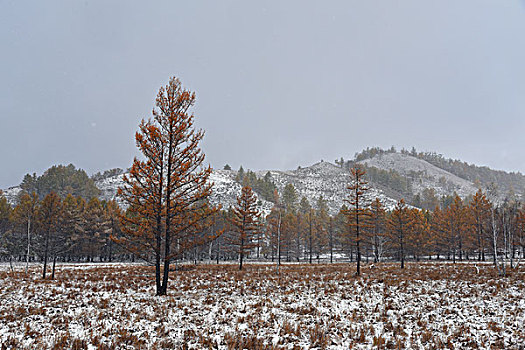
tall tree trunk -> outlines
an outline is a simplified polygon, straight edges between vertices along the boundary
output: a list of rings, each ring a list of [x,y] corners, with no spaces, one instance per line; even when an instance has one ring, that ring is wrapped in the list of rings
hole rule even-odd
[[[278,230],[278,236],[277,253],[278,257],[277,270],[277,274],[281,273],[280,272],[281,258],[281,209],[279,209],[279,213]]]
[[[45,242],[44,259],[43,273],[42,278],[45,279],[46,275],[47,262],[48,258],[49,239],[50,232],[48,231],[47,230]]]
[[[52,274],[51,279],[54,280],[55,276],[56,259],[56,257],[57,259],[56,254],[54,254],[53,259],[52,270]]]
[[[330,217],[329,227],[330,241],[330,263],[333,263],[333,226],[332,217]]]
[[[356,256],[357,262],[357,269],[356,274],[360,276],[361,251],[360,253],[360,240],[359,233],[360,235],[359,228],[359,197],[358,190],[356,187],[356,202],[355,206],[356,220],[356,240],[357,258]]]
[[[243,265],[243,261],[244,243],[244,238],[241,232],[241,241],[239,259],[240,257],[239,264],[239,270],[242,270]]]
[[[26,262],[26,266],[25,270],[27,274],[29,262],[30,246],[30,230],[31,222],[31,218],[29,215],[27,225],[27,245]]]
[[[220,258],[220,242],[218,237],[217,239],[217,250],[216,261],[217,265],[218,265],[220,261],[219,262]]]
[[[312,264],[312,251],[313,247],[312,246],[313,244],[312,239],[313,241],[312,222],[312,218],[311,211],[310,209],[309,217],[310,221],[309,219],[309,263]]]

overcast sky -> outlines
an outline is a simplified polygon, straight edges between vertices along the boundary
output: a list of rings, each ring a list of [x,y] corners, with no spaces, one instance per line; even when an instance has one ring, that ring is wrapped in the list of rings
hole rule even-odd
[[[369,146],[417,148],[500,169],[525,172],[525,8],[523,0],[511,1],[420,1],[167,1],[158,3],[141,1],[0,1],[0,189],[19,184],[25,173],[40,173],[52,165],[73,163],[91,173],[115,167],[127,168],[137,154],[133,137],[141,118],[149,118],[158,88],[177,75],[186,87],[196,92],[195,123],[207,132],[202,147],[211,166],[221,168],[228,162],[236,170],[240,165],[252,169],[295,169],[321,160],[351,159],[356,152]]]

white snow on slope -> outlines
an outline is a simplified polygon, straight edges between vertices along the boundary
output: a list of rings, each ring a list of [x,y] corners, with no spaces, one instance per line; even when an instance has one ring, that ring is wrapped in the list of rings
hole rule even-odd
[[[311,206],[315,208],[319,197],[322,196],[327,202],[331,215],[337,214],[343,204],[348,197],[348,192],[347,188],[350,181],[350,173],[340,167],[328,162],[323,161],[306,168],[300,168],[296,170],[286,171],[270,171],[271,176],[281,194],[288,183],[290,183],[294,186],[299,195],[299,199],[304,196],[307,198]],[[370,202],[378,197],[387,209],[392,209],[398,201],[388,197],[379,189],[371,188],[368,194]],[[257,176],[264,176],[266,171],[257,172]]]
[[[281,194],[288,183],[292,184],[298,192],[299,198],[305,196],[314,209],[318,199],[321,195],[327,202],[332,215],[337,213],[348,197],[347,187],[350,181],[350,173],[346,170],[329,162],[322,161],[309,167],[286,171],[274,170],[269,171],[273,181]],[[384,170],[394,170],[412,179],[412,186],[414,193],[420,193],[426,188],[433,188],[438,196],[451,194],[455,191],[460,197],[465,197],[476,192],[475,186],[468,181],[458,177],[427,162],[408,155],[397,153],[382,154],[360,162]],[[222,204],[224,210],[236,205],[236,197],[240,194],[242,186],[235,179],[237,172],[229,170],[213,170],[209,180],[214,183],[212,195],[210,199],[213,204]],[[123,207],[124,203],[117,197],[117,189],[123,185],[122,174],[96,181],[96,185],[101,191],[100,198],[107,200],[114,199]],[[388,211],[396,205],[397,200],[386,195],[380,189],[371,187],[369,194],[370,201],[379,198]],[[10,203],[15,205],[17,195],[20,191],[20,187],[13,187],[4,191]],[[273,204],[259,196],[259,207],[265,215],[269,213]],[[264,177],[268,170],[255,172],[258,177]]]
[[[209,181],[214,183],[212,194],[210,198],[211,203],[215,205],[222,204],[224,210],[232,206],[235,206],[237,197],[240,195],[242,187],[235,179],[236,171],[220,170],[214,170],[210,176]],[[96,186],[101,190],[101,199],[110,200],[115,200],[124,208],[125,204],[117,195],[117,191],[119,187],[123,187],[124,183],[122,179],[124,174],[111,177],[95,182]],[[273,205],[273,204],[259,197],[259,208],[263,213],[264,216],[269,213]]]
[[[438,196],[445,195],[449,195],[455,191],[461,198],[473,194],[477,191],[476,187],[470,182],[433,165],[423,160],[405,154],[397,153],[388,153],[386,154],[376,155],[375,157],[361,161],[359,163],[385,170],[394,170],[401,174],[410,178],[415,177],[412,185],[414,193],[420,193],[426,188],[433,188]]]
[[[11,205],[15,205],[19,194],[22,190],[19,186],[14,186],[16,187],[11,187],[5,190],[2,190],[3,194],[3,195]]]

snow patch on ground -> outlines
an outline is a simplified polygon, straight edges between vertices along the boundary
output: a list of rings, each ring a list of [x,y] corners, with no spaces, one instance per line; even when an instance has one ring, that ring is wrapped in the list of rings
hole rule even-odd
[[[355,264],[319,265],[281,265],[281,275],[276,275],[275,265],[246,265],[245,271],[239,272],[236,264],[189,266],[172,273],[168,296],[154,297],[153,269],[149,267],[133,266],[104,266],[81,269],[58,266],[57,280],[40,280],[40,270],[32,268],[29,273],[0,271],[0,343],[14,349],[55,348],[105,348],[113,346],[120,349],[147,348],[219,348],[292,347],[337,349],[360,348],[494,348],[519,349],[525,338],[525,285],[523,268],[507,278],[497,277],[490,265],[478,264],[481,273],[476,273],[473,264],[446,264],[430,263],[409,264],[405,271],[390,263],[375,264],[373,269],[364,266],[362,276],[354,277]]]

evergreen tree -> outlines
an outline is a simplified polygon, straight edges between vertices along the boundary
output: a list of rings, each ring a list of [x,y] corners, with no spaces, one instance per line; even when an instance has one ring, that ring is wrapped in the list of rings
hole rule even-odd
[[[236,247],[236,251],[239,257],[239,269],[242,270],[244,257],[248,255],[251,250],[256,246],[256,242],[254,239],[257,234],[259,229],[258,225],[258,221],[260,214],[256,205],[257,199],[251,188],[247,186],[242,188],[241,195],[237,199],[237,204],[233,209],[232,224],[235,229],[235,237],[229,242]]]
[[[244,170],[242,166],[242,164],[237,172],[236,181],[242,184],[244,180],[245,171]]]
[[[320,255],[325,252],[326,247],[330,246],[330,239],[329,235],[330,225],[330,218],[328,205],[326,201],[321,194],[317,199],[315,217],[316,215],[316,219],[315,252],[319,263]]]
[[[480,189],[476,193],[471,201],[469,206],[474,226],[477,243],[478,261],[485,261],[486,237],[487,232],[489,231],[488,226],[489,226],[491,206],[489,202],[486,197]]]
[[[30,258],[31,240],[32,232],[35,222],[35,218],[39,204],[38,195],[34,192],[30,195],[23,191],[18,199],[18,205],[13,210],[11,214],[11,220],[16,226],[17,232],[20,233],[19,241],[25,243],[26,249],[25,255],[26,261],[26,273],[27,271]]]
[[[293,185],[289,183],[284,187],[283,194],[282,198],[285,210],[290,211],[295,211],[298,198],[298,194]]]
[[[401,199],[396,205],[394,209],[390,215],[388,222],[388,234],[393,247],[398,253],[398,257],[401,263],[402,270],[405,266],[405,256],[408,236],[410,231],[410,216],[409,211],[403,199]]]
[[[36,223],[39,241],[38,249],[44,260],[42,278],[45,279],[48,260],[49,256],[53,256],[53,267],[52,278],[54,278],[55,265],[56,261],[56,255],[60,250],[59,245],[64,244],[64,240],[61,236],[61,229],[60,225],[62,213],[62,205],[60,197],[56,193],[51,192],[42,200],[37,213]]]
[[[432,244],[430,233],[430,226],[429,217],[425,212],[420,210],[416,208],[408,209],[409,219],[409,231],[407,237],[407,246],[411,251],[416,261],[419,261],[421,256],[428,252],[428,250]]]
[[[385,236],[386,214],[385,210],[379,198],[376,198],[371,204],[370,213],[370,217],[371,243],[373,250],[374,262],[376,263],[380,261],[382,257],[384,252],[384,248],[386,240]]]
[[[12,244],[9,235],[10,223],[9,219],[11,214],[12,209],[7,200],[3,195],[2,191],[0,189],[0,255],[7,255],[12,251],[11,246]]]
[[[96,255],[100,253],[105,241],[105,238],[108,237],[111,230],[108,218],[101,202],[97,198],[93,198],[88,202],[83,215],[83,253],[87,258],[87,260],[93,262]]]
[[[82,242],[84,238],[84,231],[85,227],[84,222],[84,218],[86,203],[82,197],[75,197],[69,193],[62,202],[62,212],[60,225],[65,238],[66,236],[70,246],[67,252],[70,254],[75,254],[80,257],[81,251],[78,249],[82,248]]]
[[[32,175],[26,174],[20,187],[29,193],[36,192],[40,199],[52,192],[56,193],[59,197],[64,198],[69,194],[82,197],[88,199],[98,196],[100,192],[94,183],[93,179],[89,178],[85,171],[81,169],[76,169],[72,163],[67,166],[59,165],[53,166],[45,171],[41,176],[37,177],[35,173]]]
[[[119,239],[121,235],[121,231],[120,227],[119,218],[123,214],[121,209],[115,201],[112,200],[105,203],[105,216],[107,219],[108,228],[106,236],[104,237],[105,253],[105,259],[110,262],[113,260],[114,248],[113,239]]]
[[[468,220],[467,216],[468,212],[460,197],[456,194],[454,197],[453,203],[447,208],[446,213],[449,222],[448,229],[448,238],[451,243],[451,247],[453,260],[454,264],[456,261],[456,255],[460,254],[458,259],[463,260],[463,247],[466,237],[466,232],[468,228]]]

